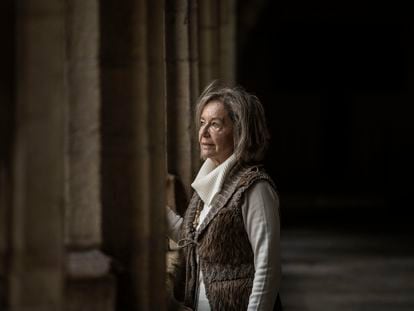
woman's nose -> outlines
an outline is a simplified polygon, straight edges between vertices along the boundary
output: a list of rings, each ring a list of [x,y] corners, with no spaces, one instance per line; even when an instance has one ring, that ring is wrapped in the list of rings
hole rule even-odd
[[[200,129],[201,133],[201,136],[205,137],[209,137],[210,133],[209,135],[209,127],[208,125],[204,125],[206,126],[202,126]]]

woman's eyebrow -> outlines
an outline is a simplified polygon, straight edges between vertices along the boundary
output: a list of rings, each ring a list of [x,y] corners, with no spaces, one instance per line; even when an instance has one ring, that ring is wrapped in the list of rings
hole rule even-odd
[[[224,122],[224,118],[219,117],[215,117],[209,120],[213,121],[214,120],[218,120]],[[204,118],[200,118],[201,121],[206,119]]]

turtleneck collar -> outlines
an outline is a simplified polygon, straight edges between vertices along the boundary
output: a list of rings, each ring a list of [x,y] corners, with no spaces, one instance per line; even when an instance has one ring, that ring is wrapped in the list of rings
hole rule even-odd
[[[233,153],[231,156],[218,166],[215,165],[212,160],[208,158],[204,163],[200,169],[199,172],[191,186],[195,190],[205,204],[209,206],[216,193],[217,194],[220,191],[227,173],[236,162],[236,158]]]

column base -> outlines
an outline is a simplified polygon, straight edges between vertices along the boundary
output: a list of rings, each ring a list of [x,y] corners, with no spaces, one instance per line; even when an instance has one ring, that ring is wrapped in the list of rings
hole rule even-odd
[[[83,250],[81,251],[72,251],[67,254],[67,260],[66,265],[67,273],[64,309],[66,311],[111,311],[115,310],[116,289],[116,281],[115,276],[110,273],[110,258],[105,255],[99,250]]]

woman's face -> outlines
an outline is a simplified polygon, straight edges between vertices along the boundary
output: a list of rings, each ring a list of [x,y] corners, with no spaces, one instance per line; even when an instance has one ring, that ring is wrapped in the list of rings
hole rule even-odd
[[[234,147],[233,138],[233,124],[223,104],[219,101],[212,101],[208,102],[202,111],[200,120],[199,139],[201,153],[201,157],[205,159],[209,158],[218,165],[225,161],[233,152]]]

